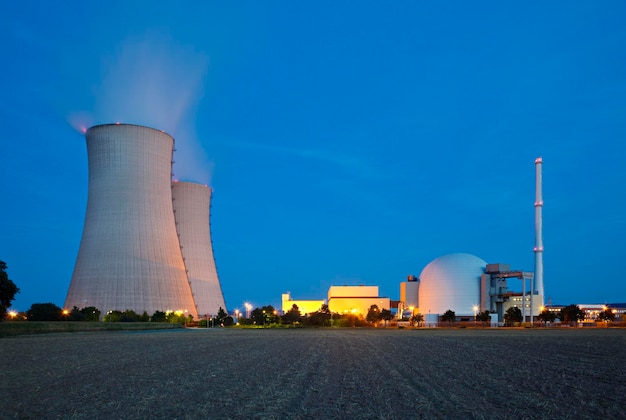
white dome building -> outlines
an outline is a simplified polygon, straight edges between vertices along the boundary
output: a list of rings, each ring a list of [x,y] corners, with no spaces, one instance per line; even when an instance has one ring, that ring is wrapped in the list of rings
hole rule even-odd
[[[442,314],[450,309],[458,315],[474,315],[474,305],[480,305],[480,280],[487,264],[484,260],[473,255],[465,253],[454,253],[445,255],[437,258],[428,264],[422,271],[419,277],[420,281],[419,288],[419,310],[423,315],[434,314]]]

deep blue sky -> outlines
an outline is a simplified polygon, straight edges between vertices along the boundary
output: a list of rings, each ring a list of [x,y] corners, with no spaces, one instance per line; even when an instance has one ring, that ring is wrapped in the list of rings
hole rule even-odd
[[[0,17],[2,50],[0,120],[3,126],[0,175],[4,179],[0,212],[0,259],[7,263],[9,276],[22,289],[13,306],[22,311],[39,302],[64,303],[81,237],[87,198],[87,154],[80,126],[118,121],[163,128],[177,139],[175,174],[179,179],[208,183],[214,188],[212,215],[215,255],[228,309],[242,308],[243,301],[279,306],[281,293],[290,291],[294,299],[322,299],[331,284],[379,284],[381,294],[396,300],[406,274],[418,274],[432,259],[450,252],[470,252],[490,262],[502,262],[527,271],[534,269],[534,159],[544,156],[544,195],[545,291],[555,304],[626,302],[626,284],[619,266],[626,256],[626,9],[624,1],[502,2],[393,2],[334,1],[208,2],[26,2],[6,4]]]

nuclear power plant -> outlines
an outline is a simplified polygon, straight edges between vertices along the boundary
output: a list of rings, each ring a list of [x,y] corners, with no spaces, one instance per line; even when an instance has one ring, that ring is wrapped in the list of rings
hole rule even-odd
[[[510,265],[498,263],[490,264],[478,257],[467,253],[448,254],[437,258],[427,265],[418,277],[409,276],[407,281],[400,284],[399,318],[405,309],[412,308],[411,312],[417,311],[424,315],[427,322],[436,322],[436,318],[431,318],[452,309],[460,318],[474,316],[479,312],[489,311],[493,322],[501,322],[506,311],[511,307],[518,307],[524,319],[528,319],[532,322],[532,317],[539,314],[544,304],[542,219],[542,157],[535,159],[536,184],[535,211],[535,272],[512,270]],[[510,282],[520,281],[519,288]]]
[[[65,308],[94,306],[102,312],[131,310],[151,315],[157,311],[182,311],[194,318],[217,314],[218,310],[226,307],[213,255],[210,218],[212,191],[206,186],[195,183],[171,181],[175,139],[164,132],[142,126],[118,123],[95,126],[86,131],[89,173],[87,205],[84,228],[76,263],[65,303]],[[424,268],[419,276],[410,276],[406,282],[400,283],[400,301],[393,301],[378,294],[378,286],[331,286],[328,295],[329,310],[341,313],[364,314],[374,303],[381,309],[397,308],[397,315],[400,320],[408,310],[421,313],[428,323],[450,309],[462,319],[486,311],[490,312],[493,322],[501,322],[507,309],[513,306],[519,307],[525,319],[538,315],[544,302],[542,220],[542,159],[538,157],[535,161],[536,172],[534,272],[512,270],[508,264],[488,264],[485,260],[467,253],[448,254],[435,259]],[[315,312],[325,301],[294,301],[287,292],[283,297],[283,311],[296,304]]]
[[[65,303],[65,308],[94,306],[105,313],[112,310],[146,312],[150,315],[157,311],[182,311],[194,317],[216,314],[220,306],[226,309],[214,261],[210,229],[210,212],[211,190],[206,186],[185,182],[172,183],[174,140],[169,134],[151,128],[127,124],[108,124],[91,127],[86,133],[89,174],[87,207],[84,228],[76,263]]]
[[[470,320],[480,312],[489,311],[492,323],[501,323],[507,310],[512,307],[520,308],[523,319],[531,320],[541,312],[544,302],[543,264],[542,215],[542,158],[536,158],[535,163],[536,182],[535,213],[535,272],[512,269],[509,264],[491,263],[469,253],[453,253],[438,257],[425,266],[418,276],[410,275],[406,281],[400,283],[400,299],[394,302],[385,297],[378,297],[378,286],[330,286],[328,297],[328,304],[331,308],[331,302],[341,302],[338,312],[352,313],[356,315],[365,315],[370,305],[375,304],[381,309],[397,309],[396,314],[398,319],[404,319],[419,312],[428,325],[437,325],[439,316],[450,310],[454,312],[459,320]],[[283,294],[283,310],[291,308],[293,304],[301,305],[311,311],[317,310],[322,305],[317,301],[300,301],[292,300],[289,294]],[[347,299],[337,299],[342,296],[338,294],[334,290],[340,290]]]

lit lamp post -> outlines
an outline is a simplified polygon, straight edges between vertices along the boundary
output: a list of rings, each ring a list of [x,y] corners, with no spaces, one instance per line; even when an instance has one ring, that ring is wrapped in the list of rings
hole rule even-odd
[[[251,304],[246,302],[244,305],[245,305],[246,311],[246,318],[250,319],[250,310],[252,309],[252,305]]]
[[[476,326],[477,318],[477,312],[479,308],[478,309],[478,305],[474,305],[473,307],[474,313],[474,323]]]
[[[17,314],[17,312],[13,310],[11,311],[9,311],[9,315],[11,318],[11,320],[14,320],[16,318]]]

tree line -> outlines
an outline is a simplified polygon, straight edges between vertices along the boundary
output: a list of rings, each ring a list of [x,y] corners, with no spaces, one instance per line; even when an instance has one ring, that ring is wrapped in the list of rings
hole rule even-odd
[[[364,319],[351,313],[345,314],[331,313],[327,304],[323,305],[318,311],[303,316],[296,304],[282,315],[270,304],[253,310],[249,318],[241,317],[236,321],[221,306],[216,315],[199,321],[196,325],[203,327],[231,326],[237,323],[246,326],[269,326],[280,325],[303,326],[355,326],[376,325],[382,321],[385,325],[394,318],[390,310],[371,305]],[[81,321],[94,322],[99,321],[102,314],[100,310],[92,306],[81,308],[74,307],[70,310],[65,310],[52,303],[34,303],[26,313],[12,313],[11,318],[15,320],[44,321]],[[165,322],[190,325],[194,322],[193,318],[179,311],[156,311],[151,316],[145,312],[138,314],[132,310],[118,311],[108,311],[103,318],[103,322]],[[552,323],[558,318],[562,324],[573,324],[585,320],[585,312],[577,305],[572,304],[562,308],[559,312],[550,311],[546,308],[535,318],[543,324]],[[8,276],[6,263],[0,260],[0,321],[7,319],[7,312],[19,289]],[[520,307],[511,307],[504,314],[505,325],[513,325],[524,321]],[[608,323],[615,321],[615,315],[610,309],[606,308],[598,314],[596,320]],[[451,323],[457,320],[455,312],[449,309],[440,317],[441,321]],[[487,324],[491,316],[488,310],[475,315],[475,321]],[[409,318],[410,325],[420,326],[424,319],[423,314],[417,313]]]

